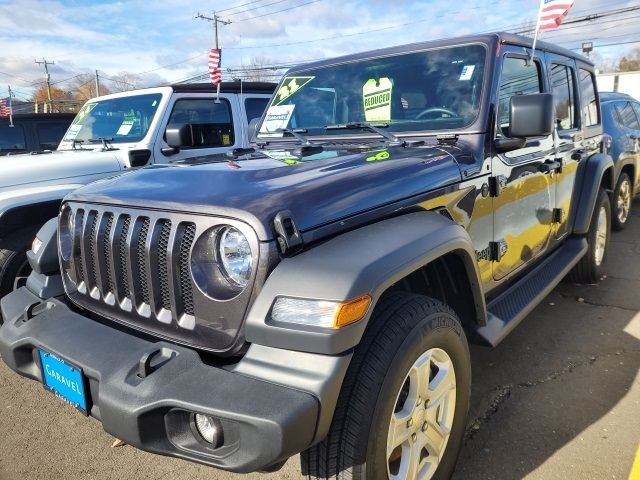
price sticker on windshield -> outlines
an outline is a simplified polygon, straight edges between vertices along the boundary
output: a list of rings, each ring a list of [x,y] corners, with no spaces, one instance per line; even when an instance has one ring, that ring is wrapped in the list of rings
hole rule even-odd
[[[385,77],[378,79],[369,79],[363,87],[363,100],[366,122],[379,121],[385,121],[387,122],[391,120],[391,97],[393,85],[391,79]]]
[[[270,107],[267,111],[265,118],[260,129],[260,134],[269,134],[272,136],[283,136],[283,132],[278,132],[278,130],[287,128],[287,127],[295,109],[295,105],[276,105]]]
[[[304,77],[303,76],[299,77],[286,77],[277,91],[275,97],[274,101],[274,105],[280,105],[286,100],[292,96],[310,82],[316,78],[313,76],[308,76]]]

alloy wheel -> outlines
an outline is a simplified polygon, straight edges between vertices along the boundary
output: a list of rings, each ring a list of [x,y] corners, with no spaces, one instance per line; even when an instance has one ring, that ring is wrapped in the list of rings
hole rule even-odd
[[[420,356],[410,369],[397,396],[394,412],[391,416],[387,440],[387,466],[389,479],[408,480],[427,480],[433,477],[444,454],[453,424],[456,402],[456,380],[454,367],[450,357],[443,349],[432,348]]]
[[[597,223],[597,227],[595,241],[595,262],[597,266],[601,265],[603,261],[606,249],[608,233],[609,229],[608,230],[607,212],[604,206],[602,206],[599,211]]]
[[[620,185],[618,191],[618,196],[616,200],[616,213],[619,223],[623,225],[627,221],[631,207],[632,198],[631,193],[631,185],[629,181],[625,178]]]

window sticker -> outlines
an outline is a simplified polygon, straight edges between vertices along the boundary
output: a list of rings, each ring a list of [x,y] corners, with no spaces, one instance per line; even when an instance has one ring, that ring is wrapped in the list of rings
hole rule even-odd
[[[472,79],[473,74],[475,70],[475,65],[467,65],[463,67],[459,80],[462,81],[468,81]]]
[[[283,81],[282,85],[277,92],[274,100],[273,105],[280,105],[286,100],[296,93],[296,92],[316,78],[313,76],[303,76],[301,77],[288,77]]]
[[[391,79],[385,77],[378,79],[369,79],[363,87],[363,100],[366,122],[379,121],[385,121],[387,122],[391,120],[391,97],[393,85]]]
[[[125,119],[117,131],[116,134],[117,135],[125,136],[129,134],[133,126],[133,119],[129,120]]]
[[[295,105],[275,105],[269,107],[260,129],[260,133],[269,134],[273,136],[283,136],[283,132],[276,132],[280,129],[288,128],[287,127],[295,109]]]
[[[82,124],[72,124],[69,128],[64,138],[64,140],[75,140],[83,126]]]

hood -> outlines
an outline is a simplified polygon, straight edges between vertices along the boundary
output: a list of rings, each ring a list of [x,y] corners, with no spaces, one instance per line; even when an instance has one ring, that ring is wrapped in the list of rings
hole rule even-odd
[[[326,149],[319,153],[302,157],[289,150],[265,150],[235,158],[222,155],[196,158],[187,163],[145,168],[118,177],[99,181],[75,191],[68,196],[68,200],[167,210],[236,218],[250,224],[263,242],[274,238],[270,224],[277,213],[288,209],[297,227],[303,232],[388,204],[461,181],[461,173],[454,155],[439,147],[432,146],[355,149]]]
[[[13,155],[0,158],[0,191],[22,186],[26,186],[35,184],[84,183],[91,180],[93,176],[120,172],[121,168],[117,155],[117,151],[103,151],[99,149],[92,150],[88,149],[64,151],[56,151],[48,153],[35,154]]]

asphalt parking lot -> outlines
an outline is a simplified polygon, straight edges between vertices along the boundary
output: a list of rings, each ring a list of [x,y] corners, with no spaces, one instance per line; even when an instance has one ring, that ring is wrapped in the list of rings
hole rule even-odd
[[[497,349],[472,346],[474,382],[471,412],[467,437],[455,475],[456,479],[627,479],[638,447],[640,431],[640,202],[636,201],[631,225],[624,232],[615,234],[609,253],[606,276],[599,285],[581,286],[562,283]],[[292,458],[280,472],[270,475],[237,476],[177,460],[147,454],[128,446],[110,448],[114,439],[104,432],[97,421],[87,419],[58,400],[34,382],[20,378],[1,364],[0,372],[0,479],[152,479],[156,480],[268,478],[275,480],[297,478],[299,474],[299,458]]]

